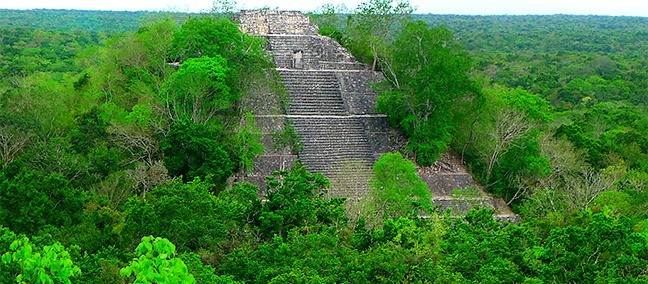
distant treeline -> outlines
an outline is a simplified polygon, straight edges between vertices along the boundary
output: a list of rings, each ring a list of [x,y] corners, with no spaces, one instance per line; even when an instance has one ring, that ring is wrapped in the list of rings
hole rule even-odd
[[[194,14],[189,13],[157,12],[138,11],[134,12],[124,11],[96,11],[74,10],[53,10],[49,9],[17,10],[0,9],[0,27],[23,27],[46,30],[59,30],[63,31],[84,30],[95,32],[104,32],[109,33],[116,32],[133,31],[138,29],[142,23],[148,20],[161,17],[170,18],[185,19]]]
[[[648,18],[635,17],[587,16],[559,15],[543,16],[534,15],[520,16],[468,16],[446,15],[414,15],[432,26],[444,25],[454,32],[457,40],[469,51],[476,62],[476,68],[496,83],[529,90],[549,100],[555,105],[561,105],[569,108],[585,98],[601,101],[622,100],[645,105],[648,99],[648,74],[644,68],[648,63]]]

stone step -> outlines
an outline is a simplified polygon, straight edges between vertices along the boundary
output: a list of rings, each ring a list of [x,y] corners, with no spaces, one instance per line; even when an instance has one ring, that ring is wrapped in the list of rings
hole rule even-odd
[[[318,106],[306,105],[302,106],[296,105],[292,105],[287,112],[291,115],[342,115],[346,114],[346,110],[341,107],[328,107]]]
[[[287,112],[288,115],[342,115],[346,114],[346,111],[340,110],[323,110],[319,109],[315,110],[303,109],[302,110],[298,109],[292,109],[294,110],[289,109]]]
[[[290,92],[290,98],[292,101],[305,100],[305,101],[310,100],[315,100],[324,99],[335,100],[341,102],[343,102],[343,100],[339,93],[327,92],[308,92],[307,94],[305,90],[304,92],[298,93],[294,93]]]
[[[288,69],[280,69],[278,71],[283,78],[293,79],[294,78],[312,78],[316,79],[327,78],[337,78],[336,74],[332,71],[326,70],[310,70]]]
[[[300,132],[301,137],[303,142],[307,142],[315,144],[348,145],[364,145],[368,141],[364,133],[354,132],[338,133],[338,135],[335,135],[328,133],[321,132],[320,134],[312,132],[306,133]],[[297,130],[299,133],[299,128]]]
[[[297,102],[304,102],[315,103],[320,104],[324,102],[331,102],[335,105],[343,106],[343,100],[339,94],[335,94],[325,93],[321,94],[317,93],[309,93],[311,94],[303,95],[295,94],[291,94],[290,98],[292,103]]]
[[[267,37],[268,39],[268,43],[271,44],[280,45],[301,44],[305,43],[307,44],[312,40],[312,36],[304,36],[273,36]]]
[[[308,162],[308,164],[322,164],[328,166],[339,164],[345,164],[340,161],[348,160],[359,160],[363,161],[367,163],[374,162],[370,158],[366,152],[346,153],[335,153],[326,151],[312,152],[310,153],[305,151],[298,154],[299,157],[304,163]]]
[[[319,105],[330,104],[336,105],[343,106],[343,102],[342,98],[338,96],[328,95],[323,95],[316,94],[309,96],[300,96],[296,95],[291,97],[291,103],[310,103]]]
[[[372,152],[362,148],[363,147],[359,147],[352,150],[344,148],[333,148],[331,149],[314,147],[312,146],[304,145],[304,150],[297,154],[307,159],[316,158],[319,160],[337,160],[333,163],[337,163],[342,161],[351,159],[353,160],[357,159],[361,159],[368,163],[372,163],[374,161]]]
[[[323,87],[308,85],[310,86],[295,86],[287,87],[286,89],[290,95],[291,94],[293,98],[298,98],[303,97],[307,98],[310,97],[319,97],[324,96],[337,97],[341,99],[341,94],[338,87]]]
[[[327,78],[337,78],[336,74],[332,71],[328,70],[310,70],[288,69],[281,69],[277,71],[285,78],[291,79],[292,78],[312,78],[316,79]]]
[[[330,87],[336,86],[334,87],[339,87],[338,81],[330,81],[336,79],[332,78],[304,77],[287,78],[283,77],[284,83],[288,83],[288,86],[314,86],[312,85]]]
[[[344,167],[348,165],[348,163],[328,161],[315,160],[311,160],[300,158],[302,162],[309,170],[313,171],[324,172],[329,174],[334,173],[339,173],[339,169]],[[361,158],[356,158],[354,159],[346,159],[349,161],[354,161],[362,160]],[[370,176],[372,173],[364,173],[360,172],[359,174]],[[368,164],[362,161],[363,166],[369,167]],[[359,172],[353,171],[354,175]]]
[[[300,78],[311,78],[316,79],[329,78],[334,79],[332,78],[337,78],[336,74],[332,71],[318,70],[311,70],[305,71],[307,70],[285,69],[280,69],[278,72],[283,76],[281,77],[289,79]]]
[[[279,72],[282,78],[291,79],[307,78],[308,79],[335,79],[338,77],[332,71],[310,70],[307,71],[303,70],[297,70],[299,69],[291,70],[281,69]]]
[[[338,144],[342,143],[349,144],[364,143],[365,137],[364,133],[358,132],[354,132],[338,133],[338,135],[334,135],[327,133],[315,133],[311,132],[311,134],[305,134],[301,136],[303,141],[311,143],[329,143],[333,142]],[[343,133],[345,135],[339,135]]]
[[[305,124],[300,123],[298,126],[296,125],[297,128],[300,128],[305,135],[311,134],[316,135],[327,135],[327,133],[334,137],[339,137],[340,132],[346,134],[355,133],[362,133],[364,136],[364,128],[360,125],[350,125],[348,128],[343,125],[325,125],[317,123]]]
[[[364,133],[364,126],[360,124],[352,123],[344,124],[346,123],[336,123],[324,124],[319,122],[315,122],[303,121],[303,118],[294,118],[295,124],[292,124],[296,127],[302,127],[304,131],[315,132],[315,133],[324,132],[330,132],[333,134],[341,132],[339,131],[352,132],[360,132]]]
[[[328,81],[319,81],[300,79],[296,79],[294,82],[290,81],[283,82],[286,84],[286,88],[289,89],[297,89],[304,88],[308,89],[325,88],[323,89],[330,88],[339,90],[339,85],[335,83]]]
[[[291,103],[307,103],[319,105],[331,105],[344,107],[344,102],[341,97],[323,94],[322,95],[316,94],[312,94],[308,96],[303,96],[295,95],[291,96]]]
[[[330,110],[326,111],[318,110],[288,110],[287,113],[289,115],[343,115],[347,113],[344,111],[340,111]]]
[[[304,148],[303,152],[308,152],[315,149],[314,153],[318,153],[318,151],[334,151],[338,153],[352,153],[358,151],[366,153],[373,153],[371,147],[369,147],[367,140],[360,136],[357,136],[359,141],[351,142],[343,142],[339,143],[335,141],[319,141],[315,142],[310,140],[303,140]]]
[[[342,93],[338,76],[334,71],[326,70],[312,70],[319,68],[319,52],[322,47],[319,38],[307,36],[268,36],[269,48],[273,54],[276,66],[292,68],[293,51],[298,50],[303,51],[302,62],[308,70],[292,69],[279,69],[278,71],[291,98],[291,102],[287,113],[293,115],[312,115],[313,117],[301,117],[292,119],[293,126],[301,138],[304,148],[298,155],[303,164],[310,170],[321,172],[329,176],[334,176],[340,182],[351,182],[352,178],[346,178],[345,175],[349,176],[360,177],[360,181],[353,181],[353,183],[362,184],[357,190],[367,190],[369,177],[373,174],[371,168],[375,158],[375,154],[369,142],[362,119],[346,117],[348,113]],[[351,162],[360,166],[360,168],[348,173],[343,170]],[[317,117],[317,115],[339,115],[339,117]],[[350,69],[357,68],[354,64],[348,64]],[[328,63],[332,66],[338,66],[333,63]]]
[[[370,149],[366,149],[363,145],[330,145],[314,144],[305,142],[304,148],[301,153],[302,154],[325,156],[333,155],[334,156],[356,156],[369,157],[370,154],[373,158],[373,153]]]
[[[352,132],[338,133],[335,136],[334,133],[318,132],[320,133],[311,132],[309,133],[304,133],[301,137],[304,142],[317,143],[334,143],[339,144],[343,143],[352,145],[358,143],[365,143],[366,141],[364,133],[358,132]]]
[[[297,108],[301,107],[306,108],[326,108],[345,109],[344,106],[343,102],[338,101],[334,100],[326,101],[317,101],[299,100],[295,100],[297,101],[292,101],[290,107],[293,108]]]
[[[290,94],[292,98],[297,98],[304,97],[306,98],[319,95],[323,97],[337,97],[342,99],[339,88],[325,88],[310,86],[298,86],[296,87],[289,87],[285,89]]]
[[[295,103],[291,103],[291,106],[289,108],[290,111],[312,111],[316,113],[319,111],[329,111],[341,112],[340,115],[345,114],[346,110],[342,104],[338,103],[322,103],[324,102],[312,103],[297,102]]]
[[[341,99],[341,92],[337,86],[331,87],[327,87],[308,85],[302,86],[291,86],[286,88],[289,94],[293,95],[293,97],[304,97],[324,95],[340,97]]]
[[[289,108],[289,112],[294,112],[307,111],[314,112],[316,116],[318,113],[325,112],[335,112],[340,115],[346,114],[346,110],[342,104],[336,103],[322,104],[306,103],[302,103],[296,102],[298,103],[291,103]],[[299,114],[294,114],[297,115]]]
[[[283,76],[284,75],[289,76],[293,75],[294,76],[318,76],[323,75],[328,76],[335,77],[335,73],[333,71],[327,70],[308,70],[310,71],[301,70],[281,69],[277,71]]]
[[[444,196],[452,194],[453,189],[458,188],[466,188],[467,186],[477,184],[469,173],[459,173],[457,174],[447,174],[425,175],[420,176],[428,186],[433,195],[442,195]]]
[[[355,158],[353,157],[362,158],[366,158],[369,162],[369,160],[373,160],[373,154],[371,149],[367,149],[363,147],[354,147],[350,148],[344,147],[331,148],[323,147],[319,147],[316,145],[309,145],[308,143],[304,143],[304,147],[303,151],[299,153],[300,157],[305,156],[310,157],[315,156],[322,159],[345,158],[343,157]]]

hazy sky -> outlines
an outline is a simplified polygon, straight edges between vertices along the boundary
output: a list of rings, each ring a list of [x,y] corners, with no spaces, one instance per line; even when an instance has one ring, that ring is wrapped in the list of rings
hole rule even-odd
[[[480,15],[503,14],[578,14],[644,16],[648,17],[648,0],[508,0],[410,0],[411,5],[418,7],[417,13],[450,14],[475,14]],[[19,9],[44,8],[55,9],[115,10],[127,10],[131,11],[140,10],[168,10],[188,12],[197,12],[206,11],[212,4],[213,0],[72,0],[0,0],[0,8]],[[290,0],[274,1],[252,0],[238,0],[238,8],[248,9],[266,7],[294,10],[311,11],[316,9],[324,3],[343,4],[350,8],[354,8],[363,0]]]

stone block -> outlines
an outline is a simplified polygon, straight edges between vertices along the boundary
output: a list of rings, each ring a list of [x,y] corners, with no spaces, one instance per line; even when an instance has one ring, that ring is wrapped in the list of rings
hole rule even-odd
[[[293,167],[297,160],[297,155],[263,155],[254,159],[254,164],[253,175],[268,175],[277,170],[287,170]]]
[[[340,88],[343,93],[373,93],[372,89],[371,84],[383,80],[383,77],[381,73],[372,71],[352,71],[350,72],[336,72],[336,74],[340,83]]]
[[[283,130],[286,121],[286,117],[284,115],[280,115],[276,116],[272,115],[270,116],[255,116],[255,120],[256,124],[260,129],[262,133],[267,134]]]
[[[452,190],[458,188],[462,189],[467,187],[470,185],[474,185],[476,184],[474,180],[470,174],[464,173],[457,174],[447,174],[425,175],[421,176],[422,180],[426,183],[433,196],[452,196]]]

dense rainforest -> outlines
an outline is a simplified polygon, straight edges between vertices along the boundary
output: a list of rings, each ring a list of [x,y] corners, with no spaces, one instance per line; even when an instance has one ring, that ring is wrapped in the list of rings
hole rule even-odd
[[[283,92],[261,39],[241,33],[228,16],[216,14],[185,14],[44,10],[20,11],[0,9],[0,283],[544,283],[648,283],[648,69],[647,18],[576,16],[481,16],[415,15],[407,2],[369,0],[348,12],[329,4],[311,16],[322,34],[332,36],[361,60],[385,74],[385,81],[374,86],[379,95],[377,107],[410,139],[404,152],[386,154],[375,164],[370,193],[363,206],[350,211],[343,199],[328,198],[329,180],[300,166],[268,176],[263,198],[254,184],[228,182],[251,169],[254,157],[262,152],[261,134],[242,100],[260,91]],[[513,224],[492,219],[492,210],[477,208],[462,216],[436,210],[413,164],[429,165],[445,150],[458,154],[487,191],[504,198],[522,220]]]

